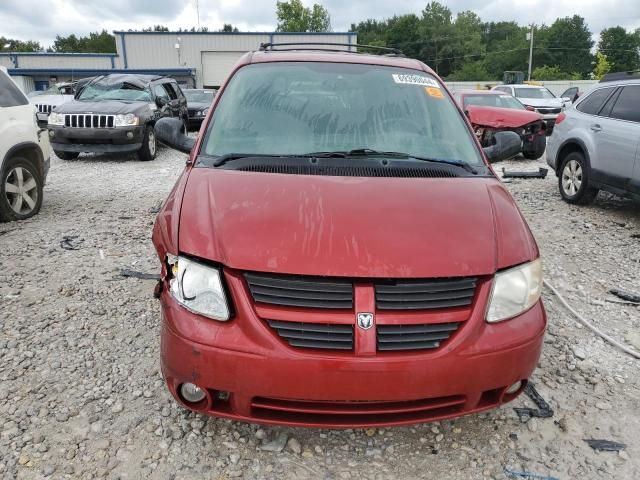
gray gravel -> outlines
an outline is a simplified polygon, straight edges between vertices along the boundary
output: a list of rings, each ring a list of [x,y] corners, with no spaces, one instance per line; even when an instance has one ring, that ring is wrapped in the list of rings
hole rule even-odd
[[[155,161],[147,163],[102,156],[63,161],[54,158],[41,214],[29,221],[0,225],[0,478],[147,479],[305,478],[347,479],[428,478],[466,479],[507,478],[504,467],[567,479],[640,478],[640,415],[639,364],[580,327],[548,292],[544,292],[550,323],[541,362],[533,380],[555,411],[555,418],[520,421],[511,407],[530,405],[525,398],[489,413],[415,427],[351,430],[326,430],[262,427],[193,415],[176,406],[166,391],[159,372],[159,306],[152,296],[153,281],[118,277],[121,267],[154,273],[158,266],[150,239],[155,207],[166,197],[183,166],[185,156],[163,148]],[[583,313],[609,334],[640,349],[640,308],[609,301],[609,287],[640,291],[640,208],[637,203],[602,194],[592,207],[574,207],[561,202],[553,175],[544,180],[516,180],[508,183],[542,248],[547,278]],[[626,451],[596,453],[582,439],[601,438],[627,443]],[[510,168],[535,170],[542,162],[518,160],[503,163]]]

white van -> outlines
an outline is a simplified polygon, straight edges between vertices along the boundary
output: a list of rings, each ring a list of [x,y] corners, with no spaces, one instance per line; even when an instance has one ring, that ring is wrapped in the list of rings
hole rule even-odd
[[[35,108],[10,77],[4,67],[0,68],[0,221],[10,221],[26,219],[38,213],[42,204],[44,186],[50,163],[50,150],[47,131],[38,127]]]

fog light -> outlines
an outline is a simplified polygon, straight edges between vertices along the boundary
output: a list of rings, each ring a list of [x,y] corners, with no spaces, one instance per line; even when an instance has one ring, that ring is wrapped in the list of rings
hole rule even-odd
[[[133,136],[133,132],[127,132],[126,134],[127,138],[133,138],[134,134]]]
[[[194,384],[190,383],[185,383],[180,386],[180,393],[184,400],[191,403],[197,403],[203,400],[206,396],[204,390]]]
[[[505,393],[508,394],[513,394],[517,392],[521,387],[522,385],[522,381],[518,381],[506,389]]]
[[[52,139],[54,137],[55,133],[53,130],[49,130],[49,135]]]

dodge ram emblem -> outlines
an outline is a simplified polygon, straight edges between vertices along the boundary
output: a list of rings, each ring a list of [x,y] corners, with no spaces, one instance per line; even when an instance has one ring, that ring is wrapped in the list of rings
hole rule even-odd
[[[366,330],[372,327],[374,322],[374,317],[373,313],[357,313],[357,323],[359,327]]]

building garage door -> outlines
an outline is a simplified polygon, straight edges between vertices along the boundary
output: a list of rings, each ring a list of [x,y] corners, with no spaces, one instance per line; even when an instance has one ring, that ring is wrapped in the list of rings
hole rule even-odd
[[[218,51],[214,52],[201,52],[202,58],[202,80],[205,88],[217,88],[223,83],[240,57],[247,52],[222,52]]]

